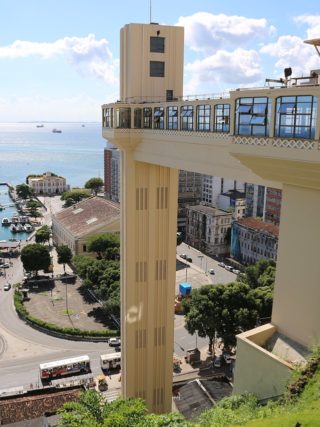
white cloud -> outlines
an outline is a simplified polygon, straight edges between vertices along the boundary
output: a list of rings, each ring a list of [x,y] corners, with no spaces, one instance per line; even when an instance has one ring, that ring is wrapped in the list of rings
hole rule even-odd
[[[185,26],[185,42],[188,47],[195,51],[200,51],[208,53],[230,46],[239,46],[251,41],[254,37],[264,37],[269,36],[275,33],[275,28],[267,23],[266,18],[254,19],[241,16],[228,16],[224,14],[215,15],[207,12],[200,12],[187,17],[180,17],[176,25]]]
[[[300,24],[306,24],[310,27],[307,30],[307,37],[308,39],[319,38],[320,36],[320,15],[302,15],[294,18],[294,21]]]
[[[258,53],[254,50],[245,50],[239,48],[232,52],[224,50],[220,50],[214,54],[205,58],[186,65],[186,72],[190,75],[190,79],[186,86],[188,93],[199,93],[200,90],[210,87],[211,83],[215,87],[220,84],[241,85],[250,83],[254,83],[260,80],[262,76],[262,72],[260,64],[260,59]]]
[[[90,73],[105,80],[108,84],[117,84],[118,80],[117,76],[118,61],[114,60],[106,39],[97,40],[94,34],[90,34],[86,37],[66,37],[55,41],[51,43],[45,42],[34,42],[18,40],[7,46],[0,46],[0,58],[6,59],[25,58],[32,56],[37,56],[46,59],[56,56],[64,56],[79,71],[83,73]]]
[[[275,65],[278,71],[282,74],[282,70],[287,67],[292,67],[294,76],[309,75],[310,70],[313,69],[319,68],[320,62],[312,47],[303,43],[303,39],[297,36],[286,35],[278,38],[278,40],[274,43],[267,44],[260,49],[260,52],[278,58],[278,60]]]

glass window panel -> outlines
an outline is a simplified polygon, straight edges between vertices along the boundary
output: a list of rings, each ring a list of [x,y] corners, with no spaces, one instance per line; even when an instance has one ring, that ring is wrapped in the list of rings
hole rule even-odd
[[[296,103],[281,103],[279,107],[278,112],[286,114],[293,114]]]
[[[172,109],[170,110],[169,111],[169,116],[172,117],[176,117],[177,115],[177,111],[178,113],[177,109]]]
[[[165,75],[165,63],[162,61],[150,61],[150,77],[164,77]]]
[[[296,97],[294,96],[290,96],[286,97],[282,97],[278,99],[282,100],[282,103],[290,103],[294,102],[295,104],[296,100]]]
[[[160,36],[155,37],[151,36],[150,39],[150,52],[164,53],[165,49],[165,38],[163,37],[158,37]]]
[[[284,115],[280,115],[280,125],[284,125],[289,126],[294,125],[294,115],[288,115],[282,114]]]
[[[309,138],[310,136],[310,127],[296,127],[295,130],[295,136],[298,137],[305,138]]]
[[[296,123],[295,121],[296,126],[310,126],[311,122],[311,115],[296,115]]]
[[[266,113],[267,105],[268,104],[254,104],[252,109],[252,113],[255,114],[262,114],[264,115]]]
[[[252,105],[239,105],[238,109],[237,110],[238,113],[249,113],[251,111]]]
[[[241,114],[240,117],[240,124],[250,124],[252,117],[252,115],[250,114]]]
[[[265,123],[265,116],[252,116],[251,123],[251,124],[260,125],[264,125]]]
[[[252,125],[252,135],[263,135],[264,137],[266,129],[265,126],[254,125],[253,127]]]
[[[299,114],[311,114],[311,110],[312,104],[310,103],[298,103],[296,109],[296,113]]]
[[[293,137],[294,135],[294,127],[292,126],[281,126],[279,132],[279,136],[282,137]]]
[[[268,99],[265,97],[255,97],[257,98],[253,98],[253,101],[255,104],[260,103],[266,103]]]
[[[297,96],[297,101],[300,102],[304,102],[311,103],[312,101],[312,96]]]
[[[239,101],[241,104],[241,105],[246,104],[250,104],[250,106],[253,102],[253,98],[240,98]]]
[[[239,126],[239,134],[244,135],[250,135],[251,133],[251,126],[248,126],[243,125]]]

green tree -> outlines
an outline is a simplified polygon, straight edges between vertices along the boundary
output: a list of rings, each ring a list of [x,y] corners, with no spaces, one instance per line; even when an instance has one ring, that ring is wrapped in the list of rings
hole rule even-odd
[[[28,185],[24,183],[21,184],[16,186],[16,192],[18,196],[19,197],[25,200],[26,199],[30,198],[33,194],[33,189]]]
[[[97,177],[94,177],[90,179],[85,183],[85,188],[93,191],[95,195],[100,191],[104,184],[103,180],[101,178]]]
[[[90,197],[90,193],[88,190],[84,189],[72,189],[72,190],[64,192],[61,196],[61,200],[64,201],[68,200],[69,199],[73,200],[74,203],[76,203],[80,201],[85,198]]]
[[[113,233],[105,233],[98,235],[92,236],[87,242],[87,250],[90,252],[94,252],[97,254],[97,258],[100,259],[103,257],[110,259],[119,259],[120,241],[119,234]]]
[[[37,275],[39,270],[47,271],[51,263],[51,259],[49,249],[41,244],[36,243],[34,244],[30,244],[24,247],[21,252],[21,260],[23,264],[23,268],[28,272],[36,272]]]
[[[65,264],[69,263],[72,259],[73,255],[71,249],[67,246],[65,245],[61,245],[56,247],[58,258],[58,262],[59,264],[63,264],[64,272],[65,274]]]
[[[246,268],[244,274],[241,273],[240,280],[247,284],[252,288],[256,288],[260,286],[265,286],[267,281],[270,286],[274,283],[276,264],[274,260],[270,259],[260,259],[257,263]]]
[[[185,327],[192,336],[196,333],[203,338],[208,337],[209,341],[209,352],[212,353],[214,340],[217,330],[218,315],[220,314],[219,303],[219,295],[222,291],[221,287],[209,285],[205,285],[198,289],[192,290],[192,295],[190,300],[184,300],[183,305],[186,312],[185,321]]]
[[[44,225],[38,230],[37,231],[35,235],[35,239],[36,243],[42,243],[49,242],[51,234],[51,232],[50,228],[46,225]]]
[[[98,392],[91,390],[82,393],[78,402],[67,402],[60,411],[61,420],[59,424],[60,427],[132,427],[143,426],[143,421],[147,412],[145,404],[141,399],[131,399],[125,400],[120,398],[110,403],[106,402]]]

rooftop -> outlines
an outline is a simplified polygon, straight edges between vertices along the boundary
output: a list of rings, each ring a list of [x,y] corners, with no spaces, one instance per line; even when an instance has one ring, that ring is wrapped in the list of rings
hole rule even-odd
[[[110,224],[120,219],[120,207],[119,203],[114,202],[98,197],[91,197],[78,202],[77,204],[58,212],[54,217],[58,222],[74,236],[77,237],[93,232],[104,225]]]
[[[278,226],[274,224],[264,222],[261,220],[254,218],[243,218],[238,220],[238,224],[243,225],[254,230],[267,232],[268,233],[276,237],[278,237],[279,233],[279,226]]]
[[[214,216],[221,216],[225,215],[227,216],[231,216],[231,213],[217,208],[215,207],[203,205],[198,205],[194,206],[189,206],[188,209],[191,210],[200,212]]]

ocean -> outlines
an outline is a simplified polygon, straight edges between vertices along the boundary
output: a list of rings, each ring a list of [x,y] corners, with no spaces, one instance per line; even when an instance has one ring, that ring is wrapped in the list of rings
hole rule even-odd
[[[92,177],[104,177],[103,164],[103,154],[106,142],[102,137],[101,123],[80,123],[43,123],[43,127],[37,129],[37,123],[0,123],[0,182],[15,185],[25,182],[28,174],[41,174],[48,171],[65,177],[70,187],[83,187],[86,181]],[[0,223],[0,240],[7,240],[11,238],[24,239],[28,236],[23,233],[12,234],[8,227],[2,227]],[[15,207],[8,207],[0,211],[0,220],[4,217],[12,217],[16,212]],[[0,204],[9,204],[6,186],[0,186]],[[53,128],[60,129],[62,133],[52,133]]]
[[[44,127],[37,128],[35,123],[0,123],[0,182],[7,182],[14,185],[24,182],[28,174],[40,174],[47,171],[63,176],[67,179],[67,183],[72,187],[78,186],[83,187],[85,182],[91,177],[96,176],[103,178],[103,152],[106,142],[102,137],[102,130],[101,123],[85,123],[84,128],[81,123],[44,123]],[[61,129],[62,133],[52,133],[53,128]]]

